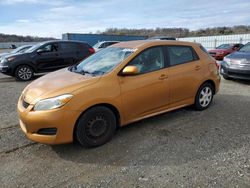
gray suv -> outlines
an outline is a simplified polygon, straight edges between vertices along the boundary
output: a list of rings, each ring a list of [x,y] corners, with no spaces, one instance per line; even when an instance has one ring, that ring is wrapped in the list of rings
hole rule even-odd
[[[247,43],[247,44],[243,46],[240,50],[224,57],[223,62],[222,60],[220,72],[222,76],[226,79],[234,78],[239,79],[250,80],[250,42]]]

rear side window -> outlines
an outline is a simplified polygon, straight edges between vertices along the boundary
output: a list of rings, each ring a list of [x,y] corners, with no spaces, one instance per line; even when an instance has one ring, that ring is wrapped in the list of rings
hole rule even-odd
[[[197,55],[193,49],[192,47],[188,46],[168,46],[168,50],[170,63],[171,66],[177,65],[189,62],[195,61],[199,59]]]
[[[67,51],[78,50],[79,48],[78,44],[76,43],[64,42],[66,43],[60,43],[61,47],[61,48],[63,51]]]
[[[78,47],[80,50],[85,50],[91,48],[92,48],[89,44],[85,43],[80,43],[79,42]]]

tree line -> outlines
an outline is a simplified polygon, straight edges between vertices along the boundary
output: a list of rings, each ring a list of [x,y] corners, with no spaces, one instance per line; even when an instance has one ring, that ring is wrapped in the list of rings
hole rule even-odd
[[[250,33],[250,24],[249,26],[243,25],[237,25],[239,26],[225,27],[219,27],[200,29],[193,31],[190,30],[186,28],[166,28],[144,29],[146,28],[140,29],[116,28],[108,28],[103,32],[97,31],[96,33],[100,34],[115,35],[123,35],[144,36],[150,37],[159,36],[167,36],[180,38],[181,37],[194,37],[203,36],[222,35],[239,34],[243,34]],[[55,38],[49,37],[44,37],[24,36],[14,35],[4,34],[0,33],[0,42],[37,42],[51,40],[55,40]]]
[[[0,42],[38,42],[50,40],[55,40],[55,38],[47,37],[43,38],[45,37],[41,37],[27,36],[22,36],[16,35],[4,34],[0,33]]]
[[[190,30],[186,28],[165,28],[145,29],[138,29],[118,28],[109,28],[104,31],[105,32],[100,32],[101,34],[114,35],[125,35],[146,36],[150,37],[159,36],[164,36],[179,37],[177,38],[184,37],[194,37],[203,36],[222,35],[239,34],[243,34],[250,33],[250,26],[240,25],[236,26],[228,27],[218,27],[210,28],[200,29],[193,31]]]

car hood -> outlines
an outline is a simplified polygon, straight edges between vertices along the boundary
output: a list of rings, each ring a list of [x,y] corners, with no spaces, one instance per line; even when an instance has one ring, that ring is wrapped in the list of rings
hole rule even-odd
[[[243,52],[237,51],[239,52],[235,52],[225,57],[232,59],[245,59],[250,60],[250,52]]]
[[[13,57],[18,58],[19,58],[19,59],[24,57],[28,57],[26,56],[30,54],[31,53],[10,53],[8,54],[7,54],[2,57],[7,58]]]
[[[9,54],[10,53],[0,53],[0,58],[1,58]]]
[[[52,97],[71,93],[77,90],[87,86],[96,82],[101,78],[99,77],[94,77],[90,75],[84,75],[72,72],[67,69],[69,68],[67,68],[51,73],[50,73],[34,81],[25,88],[22,94],[24,98],[25,101],[31,104],[35,104],[39,100]]]

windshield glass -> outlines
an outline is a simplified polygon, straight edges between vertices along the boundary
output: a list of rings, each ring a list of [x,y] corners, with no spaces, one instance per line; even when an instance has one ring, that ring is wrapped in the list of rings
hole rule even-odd
[[[99,47],[101,43],[100,42],[96,43],[93,47],[94,48],[98,48]]]
[[[11,53],[20,53],[24,52],[32,46],[22,46],[20,47],[19,47],[12,51]]]
[[[218,49],[228,49],[232,47],[234,45],[230,44],[223,44],[215,48]]]
[[[85,73],[96,75],[101,75],[105,74],[109,72],[116,66],[126,59],[129,55],[135,51],[135,49],[121,48],[109,47],[94,54],[84,60],[79,64],[75,67],[71,69],[71,71],[84,74]]]
[[[25,51],[29,53],[30,52],[32,52],[40,47],[43,43],[40,43],[36,44],[30,48]]]
[[[239,51],[242,52],[250,52],[250,43],[248,43],[242,47]]]

